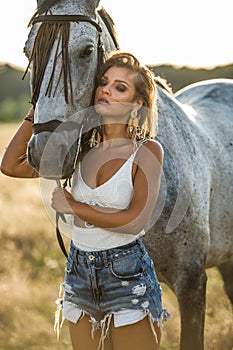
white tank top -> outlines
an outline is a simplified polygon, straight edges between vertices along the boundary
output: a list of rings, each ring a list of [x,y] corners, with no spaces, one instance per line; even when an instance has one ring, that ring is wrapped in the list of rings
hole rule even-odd
[[[140,144],[136,150],[125,162],[115,174],[107,181],[101,185],[94,188],[92,188],[86,184],[82,177],[81,170],[81,164],[80,162],[74,174],[71,192],[75,200],[92,205],[108,208],[123,209],[127,209],[130,203],[132,197],[133,191],[132,170],[134,159],[139,148],[140,148]],[[135,234],[115,232],[96,227],[91,226],[87,228],[78,227],[73,224],[72,239],[75,245],[79,248],[86,251],[94,251],[108,249],[127,244],[131,242],[145,234],[144,229],[136,235]]]

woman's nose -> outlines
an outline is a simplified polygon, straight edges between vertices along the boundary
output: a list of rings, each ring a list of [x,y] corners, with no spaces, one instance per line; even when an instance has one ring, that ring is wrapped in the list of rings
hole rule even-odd
[[[103,93],[110,94],[110,87],[108,84],[104,86],[102,88]]]

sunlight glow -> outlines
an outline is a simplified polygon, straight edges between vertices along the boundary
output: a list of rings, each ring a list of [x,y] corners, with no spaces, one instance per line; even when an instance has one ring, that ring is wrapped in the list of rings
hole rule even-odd
[[[222,0],[220,4],[209,0],[199,0],[188,2],[184,0],[165,1],[143,0],[143,7],[137,2],[127,2],[123,0],[102,0],[101,5],[105,7],[115,22],[122,50],[131,51],[145,64],[170,64],[207,67],[226,64],[233,62],[230,36],[233,31],[233,22],[231,18],[232,8],[232,0]],[[18,1],[12,0],[0,4],[0,24],[1,48],[0,61],[12,63],[26,68],[27,62],[23,52],[24,43],[29,31],[27,24],[36,7],[36,0],[30,0]]]

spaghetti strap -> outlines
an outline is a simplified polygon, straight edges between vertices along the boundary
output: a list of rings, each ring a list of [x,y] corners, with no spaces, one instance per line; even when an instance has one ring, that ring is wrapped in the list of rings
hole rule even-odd
[[[143,144],[144,144],[149,141],[147,140],[149,139],[145,139],[141,140],[142,141],[136,143],[136,148],[134,152],[133,152],[131,156],[132,158],[132,160],[134,160],[138,151],[139,151]]]

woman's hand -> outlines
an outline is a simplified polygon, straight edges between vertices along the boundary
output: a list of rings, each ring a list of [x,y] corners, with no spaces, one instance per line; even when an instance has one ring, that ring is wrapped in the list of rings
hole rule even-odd
[[[53,192],[51,201],[51,205],[53,209],[60,213],[67,214],[73,214],[73,212],[70,204],[72,200],[73,201],[74,201],[73,197],[67,190],[63,188],[57,187]]]

